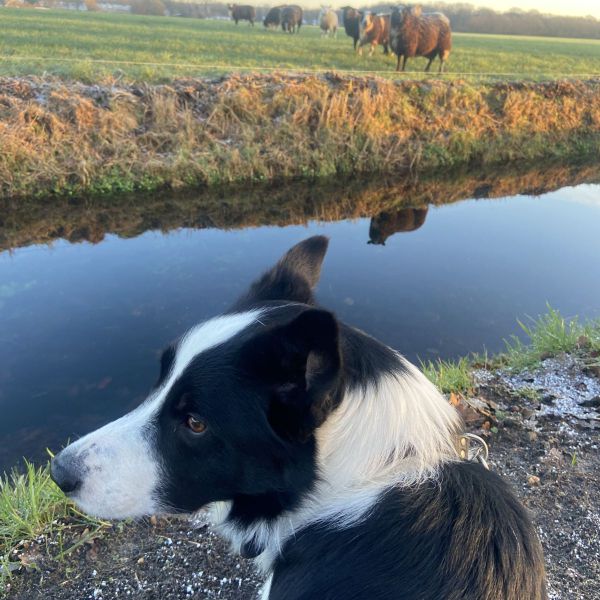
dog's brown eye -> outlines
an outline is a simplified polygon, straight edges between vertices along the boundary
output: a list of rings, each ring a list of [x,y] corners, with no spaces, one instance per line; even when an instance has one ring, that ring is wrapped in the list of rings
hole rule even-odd
[[[202,421],[197,419],[191,415],[187,415],[186,424],[189,429],[194,433],[198,434],[203,433],[206,429],[206,424]]]

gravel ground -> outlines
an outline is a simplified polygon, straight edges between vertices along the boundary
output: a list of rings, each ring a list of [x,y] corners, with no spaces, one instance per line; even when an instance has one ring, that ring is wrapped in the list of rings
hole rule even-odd
[[[115,527],[92,542],[61,563],[50,561],[41,564],[40,570],[28,572],[21,580],[15,579],[14,590],[10,591],[7,598],[23,600],[45,599],[60,600],[88,599],[99,600],[138,598],[162,600],[198,598],[207,599],[215,598],[249,600],[257,597],[262,581],[251,562],[231,554],[226,543],[211,531],[203,516],[190,520],[186,518],[157,519]]]
[[[600,596],[600,454],[598,433],[600,429],[600,379],[585,374],[586,366],[581,359],[571,356],[544,360],[540,367],[515,377],[505,373],[477,373],[480,384],[479,395],[489,403],[496,402],[495,414],[498,433],[490,435],[491,466],[511,481],[521,499],[532,513],[544,548],[551,598],[565,600],[597,600]]]
[[[598,434],[600,402],[600,380],[592,374],[586,374],[585,364],[578,357],[564,356],[544,361],[538,369],[515,376],[501,372],[478,371],[475,376],[479,386],[477,397],[465,400],[474,410],[461,401],[470,429],[486,437],[490,446],[490,466],[511,481],[519,496],[533,514],[545,551],[551,599],[590,600],[600,598],[600,458]],[[109,600],[126,598],[151,599],[219,598],[241,600],[256,598],[262,581],[250,562],[230,554],[225,543],[214,534],[202,514],[193,519],[153,519],[141,523],[116,525],[100,538],[85,544],[60,563],[51,559],[38,560],[38,567],[15,575],[6,598],[23,600],[46,599]]]

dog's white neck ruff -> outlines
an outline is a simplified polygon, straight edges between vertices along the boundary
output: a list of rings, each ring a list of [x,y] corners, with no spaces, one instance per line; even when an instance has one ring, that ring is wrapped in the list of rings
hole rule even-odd
[[[264,571],[268,572],[287,539],[308,525],[323,522],[342,528],[355,524],[365,517],[383,492],[394,486],[412,486],[436,477],[442,464],[456,460],[455,438],[460,426],[460,417],[433,385],[416,367],[398,355],[398,371],[384,375],[375,385],[354,389],[347,393],[340,405],[316,432],[319,478],[313,490],[297,509],[285,513],[273,521],[260,521],[242,528],[226,520],[232,503],[222,501],[211,506],[213,519],[238,553],[244,544],[253,543],[265,549],[256,561]]]

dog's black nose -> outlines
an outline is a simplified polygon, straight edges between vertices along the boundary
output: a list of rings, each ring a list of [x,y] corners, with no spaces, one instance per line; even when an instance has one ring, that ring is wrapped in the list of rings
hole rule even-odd
[[[67,459],[65,460],[59,453],[51,462],[51,466],[50,473],[53,480],[64,493],[69,494],[75,492],[81,485],[81,480],[79,470],[73,462]]]

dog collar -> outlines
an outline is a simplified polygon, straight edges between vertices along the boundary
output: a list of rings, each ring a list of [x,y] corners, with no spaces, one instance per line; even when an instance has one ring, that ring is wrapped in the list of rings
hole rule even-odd
[[[478,462],[485,468],[489,470],[490,468],[488,463],[489,453],[489,449],[487,444],[483,438],[477,435],[470,433],[464,433],[457,438],[457,452],[461,460],[468,461]]]

